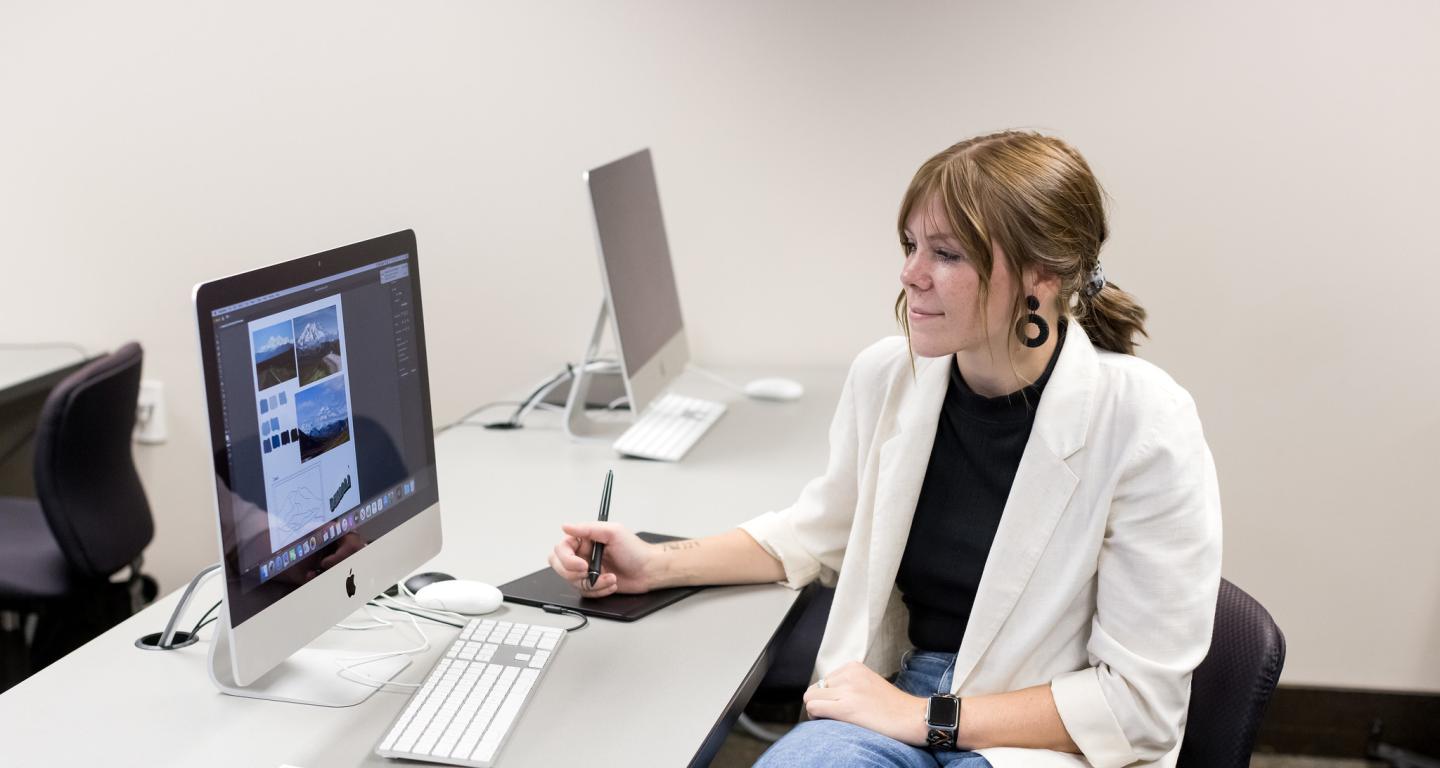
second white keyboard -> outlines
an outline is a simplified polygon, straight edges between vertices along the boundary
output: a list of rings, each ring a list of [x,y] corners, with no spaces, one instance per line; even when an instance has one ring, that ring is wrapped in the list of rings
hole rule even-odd
[[[616,451],[625,455],[665,461],[679,461],[724,413],[727,407],[722,403],[672,394],[666,394],[651,404],[633,425],[612,444]]]
[[[484,768],[491,767],[532,691],[565,637],[564,629],[476,618],[471,620],[447,649],[395,722],[385,733],[375,751],[382,756]]]

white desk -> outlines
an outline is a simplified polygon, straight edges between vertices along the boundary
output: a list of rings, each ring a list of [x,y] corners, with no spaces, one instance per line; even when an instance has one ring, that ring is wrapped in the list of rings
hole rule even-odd
[[[459,426],[437,440],[445,548],[426,568],[498,584],[543,566],[563,521],[593,520],[605,469],[616,469],[611,519],[636,529],[701,537],[722,531],[760,512],[790,504],[805,482],[825,467],[828,426],[844,377],[843,367],[784,371],[807,386],[805,399],[787,404],[753,402],[691,374],[678,391],[729,402],[730,410],[680,464],[619,460],[605,443],[572,444],[563,437],[556,414],[534,413],[524,430],[505,432]],[[179,595],[174,593],[0,697],[0,739],[9,765],[172,765],[301,766],[401,765],[373,756],[372,749],[408,695],[383,691],[356,708],[335,710],[233,698],[216,693],[206,677],[206,642],[168,654],[134,649],[135,637],[161,628]],[[501,767],[569,765],[582,759],[587,768],[685,765],[708,760],[768,665],[767,649],[800,594],[774,584],[709,589],[630,625],[598,620],[568,637],[499,757]],[[376,650],[414,645],[408,633],[333,631],[314,645]],[[434,646],[397,679],[418,682],[456,630],[424,624]],[[576,620],[508,603],[494,617],[567,627]],[[218,598],[219,584],[212,580],[185,625]],[[724,371],[743,382],[745,372]]]
[[[42,346],[32,347],[0,347],[0,406],[42,390],[47,391],[87,359],[78,348]]]

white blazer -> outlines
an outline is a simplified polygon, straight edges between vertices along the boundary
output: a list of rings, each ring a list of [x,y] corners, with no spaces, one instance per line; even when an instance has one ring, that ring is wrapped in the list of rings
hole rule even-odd
[[[1073,318],[1058,360],[1045,388],[987,561],[955,664],[952,692],[963,697],[1012,691],[1049,682],[1061,719],[1085,758],[1043,750],[1005,748],[980,750],[996,768],[1150,765],[1174,766],[1184,728],[1192,673],[1209,650],[1221,565],[1221,511],[1216,474],[1192,398],[1163,371],[1136,357],[1096,350]],[[786,584],[797,589],[818,578],[837,587],[816,666],[817,677],[857,659],[884,676],[896,672],[908,643],[908,612],[894,583],[930,455],[954,357],[911,360],[904,337],[889,337],[869,347],[853,362],[830,429],[830,456],[825,473],[808,484],[792,507],[748,521],[741,527],[784,565]]]

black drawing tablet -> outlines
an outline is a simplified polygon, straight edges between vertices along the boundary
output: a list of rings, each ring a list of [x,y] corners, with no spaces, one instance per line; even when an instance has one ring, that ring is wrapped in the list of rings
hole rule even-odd
[[[576,588],[547,567],[498,587],[507,602],[533,606],[554,605],[580,612],[586,615],[622,621],[634,621],[703,589],[703,587],[683,587],[658,590],[643,594],[615,594],[599,599],[583,598]],[[682,539],[678,537],[640,531],[637,536],[651,544]]]

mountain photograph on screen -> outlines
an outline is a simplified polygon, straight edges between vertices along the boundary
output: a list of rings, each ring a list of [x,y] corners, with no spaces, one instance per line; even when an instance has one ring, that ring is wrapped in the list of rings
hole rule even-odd
[[[301,386],[316,382],[340,371],[342,366],[342,356],[336,308],[332,305],[294,319],[295,339]]]
[[[345,382],[343,377],[337,377],[332,380],[301,390],[295,397],[300,438],[300,456],[302,464],[349,441],[350,437]]]
[[[293,328],[289,320],[257,331],[252,334],[253,348],[258,388],[262,391],[296,377],[297,369]]]

